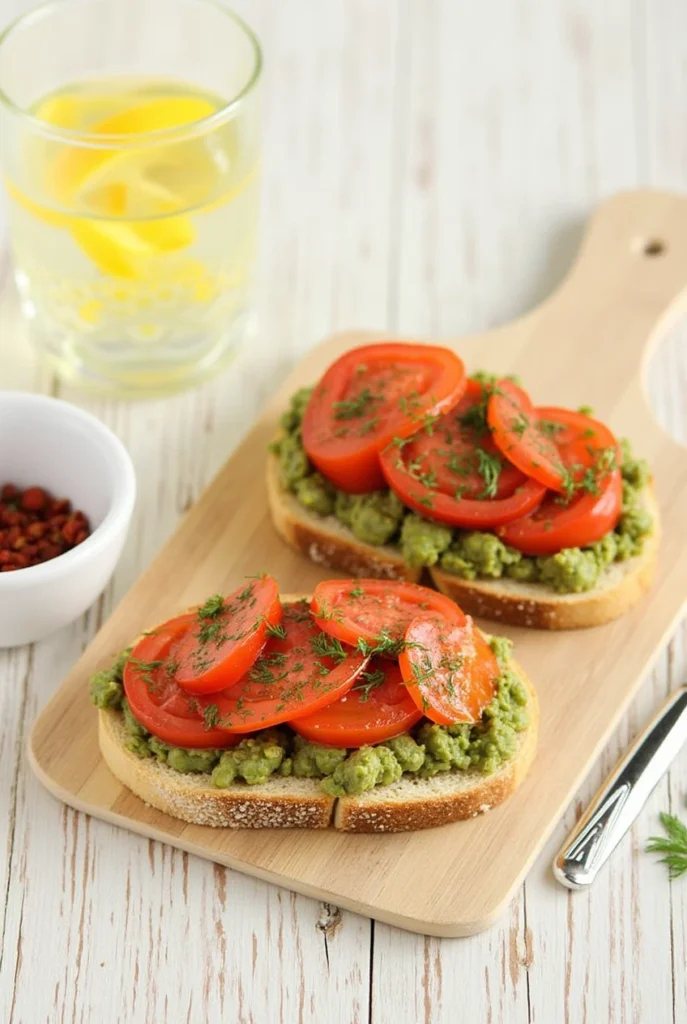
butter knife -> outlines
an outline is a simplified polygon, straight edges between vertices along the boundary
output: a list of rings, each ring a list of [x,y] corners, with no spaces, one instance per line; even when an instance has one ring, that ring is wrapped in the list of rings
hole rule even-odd
[[[568,888],[581,889],[589,886],[638,815],[651,792],[668,768],[687,738],[687,684],[676,689],[628,750],[590,804],[554,861],[553,872],[556,879]]]

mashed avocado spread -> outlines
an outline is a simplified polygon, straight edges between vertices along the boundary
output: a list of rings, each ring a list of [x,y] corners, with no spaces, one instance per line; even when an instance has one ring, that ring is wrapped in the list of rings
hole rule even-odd
[[[468,580],[506,578],[545,584],[560,593],[577,593],[594,589],[603,570],[614,562],[621,562],[641,553],[645,539],[652,532],[652,519],[641,501],[641,493],[648,483],[649,471],[647,461],[634,458],[628,441],[622,440],[623,505],[619,524],[600,541],[588,547],[566,549],[547,557],[529,557],[506,545],[493,533],[456,529],[432,522],[407,509],[392,491],[384,490],[362,495],[351,495],[338,491],[313,469],[301,442],[301,423],[312,389],[304,388],[296,392],[282,418],[283,436],[271,446],[278,458],[281,483],[309,511],[323,517],[334,515],[364,544],[398,546],[408,566],[419,567],[439,565],[443,570]]]
[[[254,785],[266,783],[272,775],[320,780],[320,789],[331,795],[360,794],[375,787],[390,784],[405,775],[428,779],[442,772],[475,770],[490,775],[515,753],[518,733],[528,726],[527,692],[517,675],[508,666],[511,644],[506,638],[493,637],[490,642],[501,668],[495,696],[485,710],[481,723],[440,726],[423,719],[413,730],[380,744],[351,751],[312,743],[301,738],[286,726],[264,730],[244,739],[233,749],[189,749],[172,746],[151,735],[134,717],[124,695],[122,681],[123,669],[132,650],[125,650],[109,668],[95,674],[90,681],[90,698],[95,707],[121,712],[127,736],[126,748],[140,758],[155,758],[178,772],[210,774],[213,786],[224,788],[238,782]]]

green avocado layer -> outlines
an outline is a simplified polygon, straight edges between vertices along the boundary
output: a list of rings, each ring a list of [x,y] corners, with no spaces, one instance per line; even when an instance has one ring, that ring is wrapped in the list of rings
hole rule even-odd
[[[634,458],[628,441],[622,440],[623,505],[619,524],[600,541],[587,547],[566,549],[547,557],[529,557],[506,545],[493,533],[454,529],[428,520],[408,509],[392,491],[384,490],[362,495],[350,495],[335,489],[312,467],[302,445],[300,424],[312,390],[304,387],[294,394],[282,418],[283,436],[271,446],[278,458],[281,484],[309,511],[322,517],[333,515],[362,543],[399,547],[407,565],[414,567],[438,566],[447,572],[468,580],[508,578],[547,585],[559,593],[578,593],[594,589],[603,571],[613,562],[621,562],[641,553],[646,538],[652,531],[652,520],[642,501],[641,494],[651,477],[645,460]]]
[[[224,788],[234,783],[263,784],[273,775],[320,780],[320,789],[331,795],[358,794],[393,782],[405,775],[427,778],[452,770],[464,771],[473,769],[487,775],[493,773],[516,752],[518,734],[528,726],[527,691],[509,665],[511,644],[506,638],[493,637],[490,642],[501,668],[495,696],[485,710],[481,723],[440,726],[423,719],[413,730],[380,744],[350,750],[309,743],[286,726],[261,731],[244,739],[233,749],[190,749],[171,746],[152,735],[134,716],[124,695],[122,680],[124,667],[131,651],[125,650],[109,668],[94,675],[89,684],[91,701],[97,708],[115,710],[122,714],[127,735],[126,748],[141,758],[155,758],[180,772],[210,774],[213,786]]]

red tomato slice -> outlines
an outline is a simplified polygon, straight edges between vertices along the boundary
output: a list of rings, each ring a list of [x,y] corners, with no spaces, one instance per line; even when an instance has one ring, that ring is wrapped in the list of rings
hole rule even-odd
[[[495,443],[508,460],[529,477],[558,492],[564,491],[566,484],[566,470],[557,447],[553,440],[537,427],[537,416],[529,396],[513,382],[506,379],[500,379],[489,397],[487,413],[487,419]]]
[[[531,514],[501,527],[497,532],[504,542],[525,554],[534,556],[555,554],[564,548],[585,546],[600,540],[617,525],[622,505],[622,478],[619,470],[613,470],[598,484],[596,493],[579,494],[568,500],[551,495]]]
[[[137,643],[124,669],[123,684],[127,700],[136,719],[158,738],[172,745],[190,748],[233,747],[239,740],[219,728],[209,727],[198,701],[182,691],[175,681],[176,661],[173,648],[196,621],[194,614],[187,614],[166,622]]]
[[[424,517],[452,526],[467,528],[487,529],[520,517],[537,505],[545,495],[544,485],[528,478],[505,458],[494,443],[483,416],[487,393],[480,383],[469,380],[467,393],[451,411],[404,443],[387,446],[380,459],[382,471],[389,486],[407,506],[412,508]]]
[[[608,470],[614,468],[620,462],[620,451],[616,438],[605,424],[583,413],[556,407],[538,407],[535,411],[537,426],[554,440],[562,461],[568,473],[568,491],[573,483],[592,490],[597,476],[605,476]]]
[[[380,343],[354,349],[341,357],[328,369],[315,389],[305,412],[302,427],[303,444],[310,460],[335,487],[350,493],[363,493],[384,487],[384,480],[379,465],[378,453],[395,437],[408,437],[428,418],[451,408],[465,391],[466,379],[463,363],[451,350],[442,347],[399,343]]]
[[[436,723],[446,725],[461,722],[474,723],[480,721],[484,710],[494,696],[496,682],[500,673],[498,662],[487,642],[468,616],[462,625],[456,625],[436,619],[418,618],[411,623],[405,634],[406,646],[399,656],[400,670],[410,696],[422,713]]]
[[[282,612],[277,581],[265,575],[259,578],[251,580],[228,597],[215,596],[198,609],[192,628],[183,635],[175,652],[178,667],[175,677],[177,684],[190,693],[205,694],[225,689],[239,680],[253,664],[264,646],[270,631],[281,622]]]
[[[479,381],[470,380],[465,395],[451,411],[407,441],[403,446],[404,463],[413,467],[413,474],[419,479],[427,481],[427,486],[455,496],[458,492],[461,497],[482,499],[509,497],[526,479],[525,475],[507,461],[496,446],[479,413],[485,409],[486,393]]]
[[[341,641],[355,646],[360,640],[364,644],[383,648],[380,652],[395,656],[410,622],[421,614],[439,616],[460,625],[466,620],[463,612],[451,599],[437,592],[410,582],[392,582],[373,579],[323,581],[316,586],[311,603],[312,612],[319,627],[327,633]]]
[[[250,732],[307,715],[337,700],[349,690],[368,663],[369,657],[345,647],[321,631],[311,615],[306,600],[285,606],[280,633],[269,638],[261,655],[243,679],[226,691],[201,700],[206,716],[210,714],[219,728],[237,734]]]
[[[355,748],[368,744],[377,744],[407,731],[422,718],[422,714],[410,697],[402,679],[397,663],[384,658],[373,658],[370,662],[367,671],[361,674],[353,688],[339,700],[312,714],[289,723],[295,732],[311,742],[340,747]]]

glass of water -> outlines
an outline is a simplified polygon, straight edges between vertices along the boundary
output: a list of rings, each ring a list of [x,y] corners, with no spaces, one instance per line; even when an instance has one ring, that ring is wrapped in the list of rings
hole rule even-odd
[[[196,383],[223,367],[252,323],[252,275],[256,257],[259,192],[261,50],[255,35],[243,21],[213,0],[62,0],[44,5],[13,23],[0,38],[0,159],[8,206],[17,285],[34,345],[63,379],[94,391],[132,395],[173,391]]]

